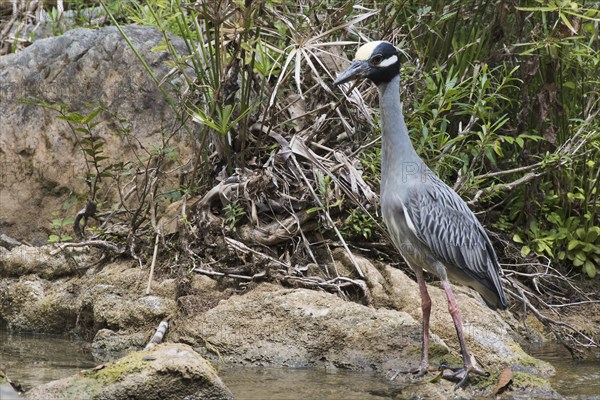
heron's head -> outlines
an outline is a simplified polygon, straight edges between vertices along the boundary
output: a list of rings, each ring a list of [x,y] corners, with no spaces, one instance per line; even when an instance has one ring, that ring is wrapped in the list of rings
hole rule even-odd
[[[336,85],[363,78],[367,78],[377,85],[389,82],[400,73],[400,67],[399,50],[389,42],[385,41],[373,41],[365,44],[359,48],[356,54],[355,59],[346,70],[339,74],[334,83]]]

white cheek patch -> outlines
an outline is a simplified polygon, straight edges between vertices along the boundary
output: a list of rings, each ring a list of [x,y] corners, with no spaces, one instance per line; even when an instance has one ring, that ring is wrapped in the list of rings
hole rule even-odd
[[[394,55],[393,56],[386,59],[381,62],[378,66],[379,67],[384,67],[384,68],[389,66],[392,65],[398,61],[398,56]]]
[[[370,42],[365,44],[358,49],[356,54],[355,57],[356,60],[368,60],[372,55],[372,54],[375,49],[382,41],[373,41],[375,42]]]

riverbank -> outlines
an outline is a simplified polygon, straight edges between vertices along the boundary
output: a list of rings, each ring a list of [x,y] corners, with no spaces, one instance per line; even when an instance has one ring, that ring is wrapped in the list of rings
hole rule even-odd
[[[3,324],[11,330],[88,337],[96,357],[107,360],[121,354],[140,349],[149,339],[160,320],[167,319],[171,326],[165,341],[185,343],[209,361],[244,366],[285,367],[306,367],[377,372],[383,376],[393,369],[407,369],[417,364],[420,357],[420,306],[416,284],[400,270],[356,256],[371,294],[371,303],[367,305],[341,298],[333,294],[315,290],[286,288],[276,284],[256,282],[241,289],[232,278],[222,277],[213,278],[198,274],[189,275],[189,286],[184,296],[178,295],[178,279],[167,274],[156,275],[150,295],[145,294],[148,272],[130,261],[121,261],[80,271],[75,265],[94,255],[84,249],[56,253],[57,246],[28,247],[21,246],[1,252],[0,313]],[[520,336],[513,326],[519,325],[510,312],[498,313],[490,310],[474,292],[457,287],[457,297],[463,309],[467,341],[479,363],[492,374],[489,378],[474,378],[466,391],[472,395],[489,394],[496,385],[500,372],[508,366],[514,373],[512,389],[516,393],[529,393],[549,397],[555,395],[547,380],[555,371],[551,365],[525,354],[517,340]],[[430,353],[431,365],[460,363],[459,348],[441,289],[432,286],[430,290],[433,304],[431,323],[432,335]],[[434,383],[425,380],[415,387],[409,377],[401,377],[397,382],[421,393],[453,393],[453,383],[444,380]],[[350,271],[341,251],[335,254],[337,271]],[[65,257],[64,264],[55,258]]]

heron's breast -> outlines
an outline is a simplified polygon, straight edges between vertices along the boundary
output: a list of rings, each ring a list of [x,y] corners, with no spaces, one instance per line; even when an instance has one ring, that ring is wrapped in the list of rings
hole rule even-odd
[[[411,222],[407,220],[407,215],[404,210],[404,207],[400,199],[389,196],[385,196],[382,192],[381,204],[383,220],[394,244],[401,254],[410,261],[421,257],[423,244],[416,236],[411,228]]]

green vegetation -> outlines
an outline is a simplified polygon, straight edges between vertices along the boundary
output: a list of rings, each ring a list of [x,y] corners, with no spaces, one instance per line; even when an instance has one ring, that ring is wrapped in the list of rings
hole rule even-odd
[[[229,227],[230,230],[235,231],[240,219],[244,217],[246,213],[243,207],[238,200],[235,200],[230,203],[226,205],[223,209],[225,216],[224,220],[224,224]]]
[[[67,217],[65,218],[56,218],[51,221],[51,226],[53,233],[49,235],[48,239],[48,243],[51,244],[65,241],[69,241],[74,238],[68,233],[68,228],[72,226],[73,222],[73,217]],[[58,216],[58,212],[55,212],[55,216]]]
[[[129,374],[143,370],[145,362],[143,359],[144,355],[142,352],[134,352],[121,359],[115,363],[108,364],[104,368],[96,370],[88,370],[84,372],[84,376],[85,376],[98,381],[104,384],[108,384],[120,381]]]
[[[563,0],[537,0],[519,4],[464,0],[444,1],[401,0],[360,3],[339,0],[290,2],[275,0],[258,1],[220,0],[193,3],[174,0],[69,2],[68,6],[79,14],[90,2],[101,6],[104,19],[77,18],[77,24],[86,26],[139,24],[153,26],[163,32],[165,41],[156,51],[168,51],[176,80],[172,88],[160,87],[198,145],[191,171],[178,186],[161,188],[160,197],[166,201],[204,195],[221,180],[220,173],[257,184],[244,186],[218,210],[222,225],[241,235],[240,222],[282,220],[302,209],[321,215],[317,236],[324,235],[334,240],[380,240],[384,235],[375,210],[379,171],[379,150],[375,90],[364,82],[352,95],[331,86],[332,79],[364,39],[386,39],[398,45],[406,55],[403,65],[403,95],[406,118],[415,147],[433,169],[480,212],[483,223],[513,241],[523,257],[547,257],[564,272],[577,271],[595,278],[600,264],[599,174],[600,150],[600,51],[598,3]],[[102,177],[113,179],[114,167],[102,152],[102,143],[92,134],[96,107],[86,115],[72,112],[61,105],[44,105],[55,108],[77,133],[88,168],[85,178],[93,200],[97,201],[95,187]],[[135,232],[149,213],[149,196],[140,200],[138,220],[130,225]],[[177,52],[171,34],[184,39],[186,52]],[[169,142],[150,157],[165,157]],[[259,213],[251,208],[259,201],[269,206]],[[59,25],[57,12],[48,8],[53,24]],[[266,176],[264,180],[249,178],[251,170]],[[514,257],[509,245],[500,257]],[[308,247],[305,257],[314,257]]]

